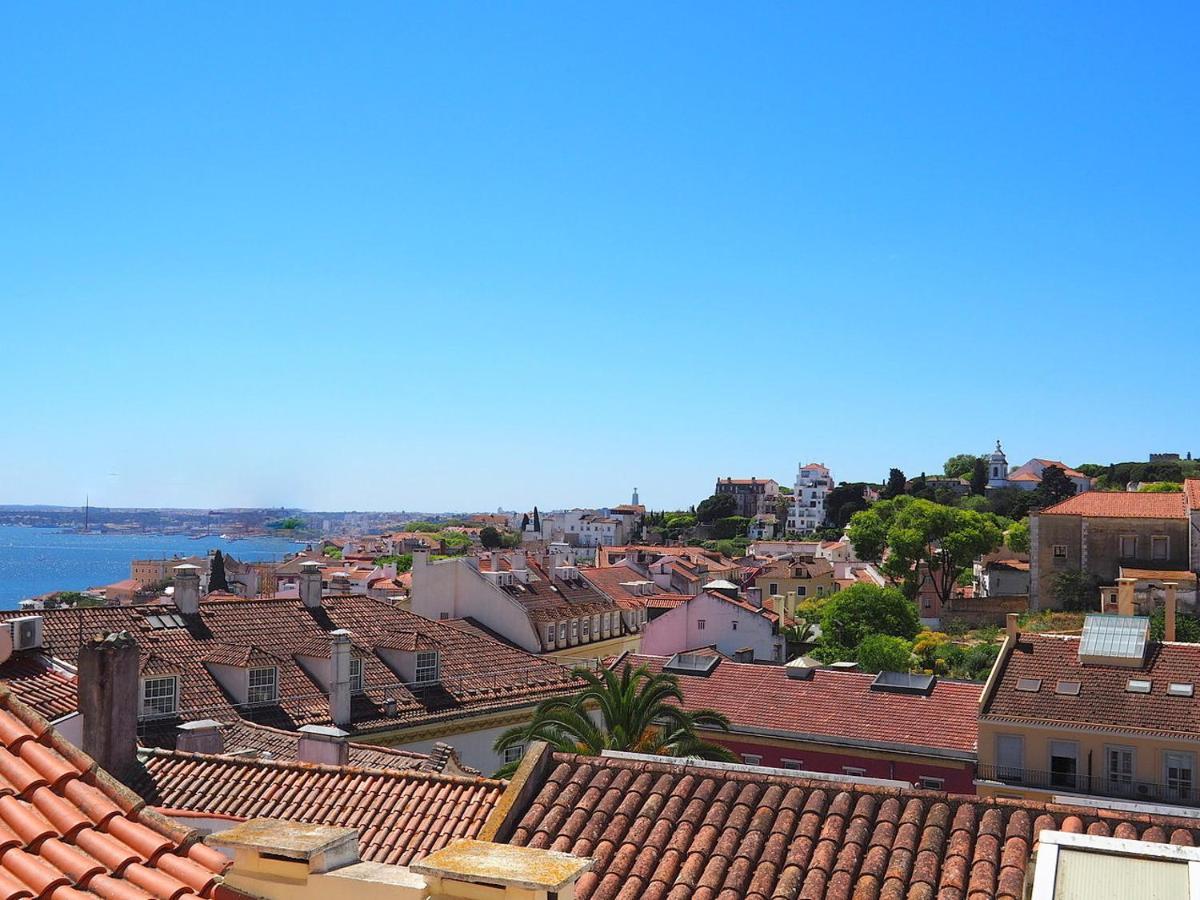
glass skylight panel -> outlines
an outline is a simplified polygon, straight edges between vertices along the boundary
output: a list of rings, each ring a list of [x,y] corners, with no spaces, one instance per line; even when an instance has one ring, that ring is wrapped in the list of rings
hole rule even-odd
[[[1070,696],[1079,696],[1082,684],[1078,681],[1064,680],[1059,680],[1056,685],[1055,690],[1055,694]]]
[[[1016,685],[1016,690],[1023,692],[1037,693],[1040,689],[1041,683],[1041,679],[1035,678],[1019,678]]]
[[[1168,695],[1184,697],[1192,697],[1194,693],[1194,687],[1192,683],[1170,683],[1167,690]]]
[[[1151,692],[1152,684],[1151,680],[1141,679],[1129,679],[1127,683],[1127,692],[1143,694],[1148,694]]]
[[[1143,659],[1149,632],[1149,618],[1141,616],[1090,615],[1086,617],[1079,649],[1079,657],[1092,657],[1134,659]]]
[[[892,672],[884,672],[878,673],[870,688],[880,691],[899,693],[907,693],[928,695],[932,690],[936,682],[936,676],[923,674]]]
[[[717,663],[719,658],[713,655],[683,652],[676,654],[670,658],[664,666],[664,670],[675,672],[691,674],[708,674]]]

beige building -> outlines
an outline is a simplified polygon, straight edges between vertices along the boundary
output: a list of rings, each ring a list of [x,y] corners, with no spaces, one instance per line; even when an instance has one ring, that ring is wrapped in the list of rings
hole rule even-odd
[[[1200,676],[1200,645],[1148,640],[1149,619],[1131,615],[1132,595],[1127,592],[1121,606],[1125,615],[1089,615],[1081,635],[1019,633],[1015,615],[1009,616],[1009,634],[980,700],[977,791],[984,796],[1032,798],[1046,801],[1056,796],[1095,796],[1150,803],[1196,805],[1200,797],[1200,700],[1195,689]],[[1167,637],[1174,638],[1174,596],[1168,591]]]
[[[817,558],[793,558],[775,561],[761,569],[752,579],[751,586],[761,589],[764,597],[782,597],[794,593],[800,601],[825,597],[839,589],[834,576],[834,568],[830,560]]]

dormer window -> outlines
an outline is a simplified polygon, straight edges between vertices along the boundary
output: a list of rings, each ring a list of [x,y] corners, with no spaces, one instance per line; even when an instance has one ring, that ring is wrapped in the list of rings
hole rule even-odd
[[[272,666],[252,668],[248,670],[248,680],[247,703],[252,704],[267,704],[276,702],[278,698],[278,669]]]
[[[173,716],[178,712],[178,676],[170,676],[142,678],[139,716],[146,719]]]
[[[439,679],[439,655],[437,651],[423,651],[416,653],[415,683],[419,685],[437,683]]]
[[[351,694],[360,694],[364,692],[365,686],[364,668],[362,659],[352,656],[350,660],[349,677]]]

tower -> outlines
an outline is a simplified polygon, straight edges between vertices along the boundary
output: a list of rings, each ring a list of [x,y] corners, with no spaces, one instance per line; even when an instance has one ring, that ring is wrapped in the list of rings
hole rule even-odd
[[[635,506],[639,505],[639,499],[638,490],[636,486],[633,490],[631,505]]]
[[[1009,470],[1006,457],[1002,448],[1000,440],[998,438],[995,450],[990,456],[988,462],[988,476],[987,489],[997,489],[1009,487],[1008,476]]]

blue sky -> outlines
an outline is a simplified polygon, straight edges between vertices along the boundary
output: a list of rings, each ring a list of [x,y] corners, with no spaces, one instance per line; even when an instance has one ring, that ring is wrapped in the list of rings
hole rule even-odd
[[[839,479],[882,479],[889,466],[934,471],[953,452],[984,451],[1000,436],[1016,462],[1037,455],[1077,462],[1144,458],[1150,450],[1200,451],[1194,407],[1200,201],[1200,12],[1194,4],[1071,4],[286,4],[11,5],[0,13],[0,297],[4,310],[0,375],[8,386],[6,429],[0,441],[0,501],[161,505],[296,505],[312,508],[480,509],[624,502],[634,484],[655,509],[699,501],[719,473],[791,480],[798,462],[825,461]]]

